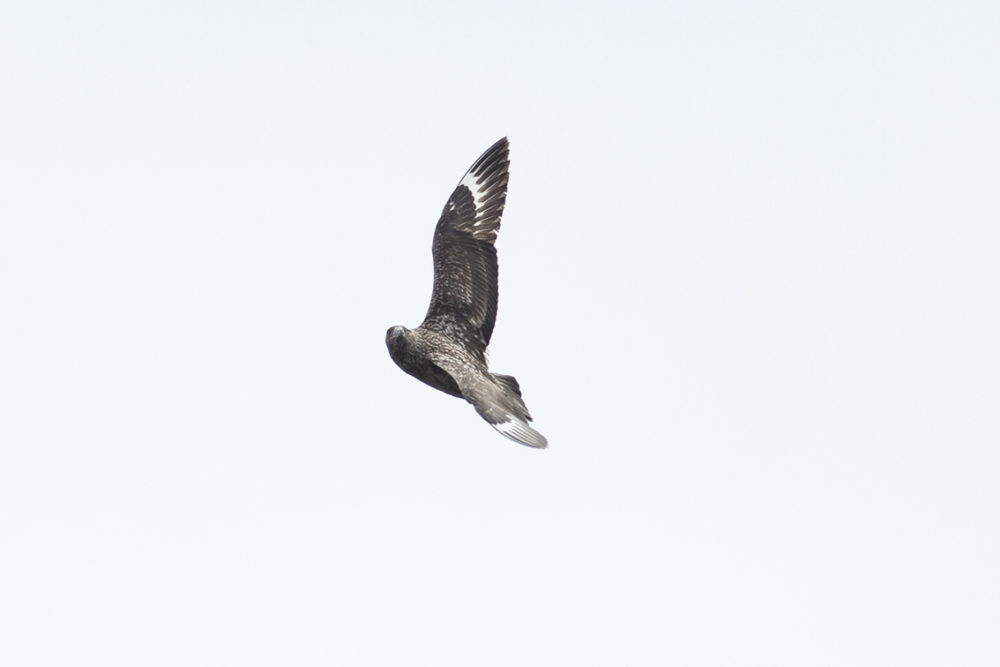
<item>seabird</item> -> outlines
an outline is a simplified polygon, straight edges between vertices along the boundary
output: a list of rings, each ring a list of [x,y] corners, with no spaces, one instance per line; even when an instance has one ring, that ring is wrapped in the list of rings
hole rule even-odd
[[[495,243],[504,207],[508,181],[509,145],[506,137],[498,141],[476,160],[454,190],[443,210],[433,237],[434,284],[429,308],[422,324],[413,330],[397,325],[387,329],[386,344],[391,358],[404,371],[436,389],[468,401],[483,419],[505,436],[521,444],[537,448],[546,448],[547,439],[529,425],[532,418],[522,398],[519,385],[515,377],[489,372],[486,351],[495,325],[498,295],[498,269]]]

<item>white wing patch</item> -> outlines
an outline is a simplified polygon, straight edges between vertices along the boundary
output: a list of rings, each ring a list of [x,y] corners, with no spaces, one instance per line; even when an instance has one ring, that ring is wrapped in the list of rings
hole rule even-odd
[[[473,198],[476,211],[476,221],[473,226],[478,226],[481,222],[480,213],[482,209],[486,192],[479,184],[476,176],[472,172],[468,172],[461,181],[459,185],[464,185],[470,192]]]
[[[494,424],[491,425],[498,431],[507,437],[521,444],[537,448],[543,448],[547,447],[547,441],[543,436],[528,425],[527,423],[512,417],[511,421]]]

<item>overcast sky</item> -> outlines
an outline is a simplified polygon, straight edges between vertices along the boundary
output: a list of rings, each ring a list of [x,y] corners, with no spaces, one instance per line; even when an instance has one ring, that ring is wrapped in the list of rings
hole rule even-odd
[[[334,2],[6,3],[0,13],[0,663],[17,667],[372,666],[997,666],[1000,619],[1000,295],[1000,5],[994,2],[341,3]],[[387,326],[420,324],[430,298],[432,229],[450,192],[472,161],[502,135],[511,138],[511,183],[499,241],[500,299],[490,367],[516,376],[550,449],[537,452],[504,439],[462,401],[428,388],[395,368],[383,344]]]

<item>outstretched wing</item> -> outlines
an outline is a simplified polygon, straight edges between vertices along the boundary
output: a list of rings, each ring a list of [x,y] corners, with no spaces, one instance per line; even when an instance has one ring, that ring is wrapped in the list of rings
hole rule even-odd
[[[508,178],[508,141],[504,137],[486,151],[470,168],[450,197],[437,224],[433,240],[434,284],[430,307],[421,326],[446,335],[460,342],[478,358],[483,359],[495,324],[498,292],[497,281],[497,258],[494,246],[505,202]]]
[[[493,382],[484,381],[485,376],[474,377],[470,380],[463,378],[462,388],[463,394],[472,404],[481,417],[502,434],[518,443],[535,448],[547,448],[547,440],[543,435],[530,426],[532,418],[522,398],[517,380],[513,376],[492,374]]]

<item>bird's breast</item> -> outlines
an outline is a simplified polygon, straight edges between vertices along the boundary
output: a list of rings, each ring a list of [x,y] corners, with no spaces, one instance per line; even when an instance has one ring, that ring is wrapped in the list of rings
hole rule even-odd
[[[447,371],[436,365],[421,345],[417,344],[404,334],[386,342],[391,358],[403,371],[428,385],[445,393],[458,397],[463,397],[462,393],[456,381]]]

